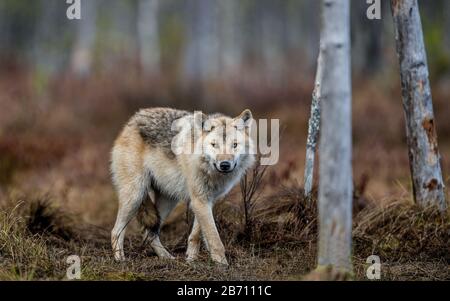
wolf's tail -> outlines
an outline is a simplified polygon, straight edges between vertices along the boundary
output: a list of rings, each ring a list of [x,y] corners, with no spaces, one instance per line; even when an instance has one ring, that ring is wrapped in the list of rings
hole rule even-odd
[[[159,235],[161,223],[159,214],[156,207],[154,203],[148,195],[140,206],[137,216],[137,219],[141,227],[144,234],[144,244],[146,240],[156,235]]]

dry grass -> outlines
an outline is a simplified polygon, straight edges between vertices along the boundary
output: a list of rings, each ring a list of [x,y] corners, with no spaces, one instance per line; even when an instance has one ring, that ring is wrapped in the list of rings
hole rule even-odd
[[[450,216],[448,212],[444,213],[440,213],[436,208],[420,208],[419,206],[406,201],[397,201],[392,203],[385,207],[381,208],[375,208],[362,212],[358,218],[354,231],[356,253],[366,253],[371,252],[378,255],[383,258],[388,258],[392,261],[403,262],[407,262],[414,258],[430,260],[437,258],[450,262]]]
[[[225,242],[231,267],[225,269],[215,266],[204,251],[199,261],[194,264],[187,264],[184,260],[185,244],[175,232],[182,234],[187,221],[179,219],[163,228],[163,239],[178,258],[174,261],[158,259],[147,245],[143,245],[138,234],[133,232],[126,241],[126,250],[129,258],[124,264],[113,261],[109,243],[109,231],[92,225],[75,222],[76,218],[47,200],[36,199],[28,202],[22,201],[16,207],[3,208],[0,214],[0,279],[65,279],[66,257],[75,254],[82,257],[82,275],[85,280],[109,279],[134,280],[291,280],[300,279],[315,268],[317,225],[317,214],[315,197],[308,203],[302,198],[303,192],[300,188],[282,188],[278,196],[274,194],[259,202],[256,209],[250,237],[241,218],[231,203],[221,203],[217,209],[219,228]],[[366,257],[372,254],[380,255],[383,266],[383,279],[408,280],[424,279],[435,280],[450,279],[448,264],[450,223],[448,214],[440,214],[431,209],[423,210],[402,200],[384,208],[365,208],[356,215],[354,229],[354,251],[355,279],[365,279]],[[315,274],[310,274],[308,280],[316,279]]]
[[[296,258],[297,254],[295,247],[287,245],[283,248],[275,247],[271,250],[267,248],[247,248],[246,246],[228,245],[231,268],[224,270],[217,267],[209,260],[205,252],[198,264],[190,265],[184,262],[182,250],[175,249],[178,259],[174,261],[160,260],[150,250],[149,246],[143,246],[137,235],[131,235],[127,242],[129,260],[124,263],[117,263],[112,259],[109,241],[109,233],[91,225],[81,225],[73,223],[73,217],[64,212],[47,201],[36,200],[28,202],[20,202],[20,206],[12,208],[3,208],[0,217],[1,224],[0,235],[0,252],[2,260],[0,266],[0,279],[63,279],[65,275],[65,260],[69,255],[74,254],[81,256],[83,268],[82,273],[83,279],[162,280],[174,279],[183,280],[230,280],[283,279],[284,275],[299,273],[298,269],[304,269],[305,265],[299,260],[304,257]],[[286,258],[292,258],[292,264],[287,265]]]

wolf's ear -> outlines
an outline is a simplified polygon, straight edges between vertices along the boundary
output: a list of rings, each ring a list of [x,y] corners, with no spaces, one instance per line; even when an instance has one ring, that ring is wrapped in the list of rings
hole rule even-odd
[[[194,122],[195,126],[199,127],[200,128],[203,130],[207,122],[207,115],[200,111],[195,111],[194,114]]]
[[[244,125],[244,127],[250,127],[252,119],[253,119],[251,111],[249,109],[245,109],[240,115],[235,118],[235,122],[236,121],[239,123]]]

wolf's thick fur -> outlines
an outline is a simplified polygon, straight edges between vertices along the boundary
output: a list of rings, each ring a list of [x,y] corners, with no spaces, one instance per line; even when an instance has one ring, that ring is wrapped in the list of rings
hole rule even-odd
[[[150,241],[151,246],[159,257],[174,258],[160,243],[159,234],[161,225],[179,201],[189,201],[195,216],[193,227],[188,240],[187,260],[197,259],[202,235],[213,260],[223,264],[227,264],[224,247],[221,241],[213,218],[212,209],[215,201],[227,194],[254,162],[253,142],[249,133],[252,116],[250,111],[246,110],[234,119],[221,114],[206,115],[167,108],[142,109],[132,117],[116,140],[112,151],[111,166],[112,178],[118,194],[119,206],[116,222],[112,232],[112,246],[116,260],[124,260],[123,242],[126,228],[131,219],[137,215],[139,220],[145,227],[144,238]],[[202,140],[200,153],[173,151],[173,141],[182,141],[177,144],[181,150],[190,149],[197,142]],[[192,129],[199,130],[200,135],[194,136]],[[174,121],[179,125],[178,131],[173,127]],[[150,221],[144,220],[150,215],[154,218]]]

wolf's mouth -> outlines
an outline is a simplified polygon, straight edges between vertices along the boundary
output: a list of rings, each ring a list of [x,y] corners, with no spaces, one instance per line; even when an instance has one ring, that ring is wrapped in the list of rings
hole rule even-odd
[[[216,163],[213,163],[213,164],[215,168],[218,172],[226,174],[229,173],[233,172],[237,164],[238,163],[235,163],[232,169],[226,171],[222,170],[221,170],[217,167]]]

